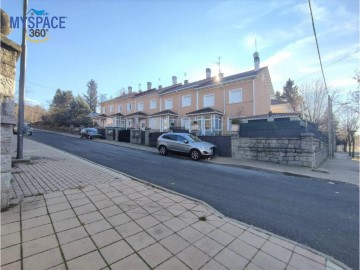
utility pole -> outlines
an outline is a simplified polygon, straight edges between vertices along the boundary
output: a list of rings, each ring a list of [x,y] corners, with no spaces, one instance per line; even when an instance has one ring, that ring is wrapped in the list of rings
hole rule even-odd
[[[24,117],[24,108],[25,82],[26,60],[26,34],[27,22],[26,15],[28,3],[28,0],[23,0],[23,17],[22,40],[22,50],[20,64],[19,92],[18,113],[18,119],[17,142],[17,159],[23,159],[23,139]]]
[[[333,152],[332,147],[333,149],[332,134],[332,113],[331,98],[329,94],[328,96],[328,146],[329,156],[331,157],[333,156]]]

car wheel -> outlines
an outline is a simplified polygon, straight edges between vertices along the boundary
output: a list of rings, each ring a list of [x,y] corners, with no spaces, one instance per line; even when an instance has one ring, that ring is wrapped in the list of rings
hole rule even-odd
[[[193,149],[192,151],[191,149],[190,155],[191,159],[197,161],[200,159],[201,155],[199,151],[195,149]]]
[[[89,139],[92,140],[94,138],[91,136],[89,136]]]
[[[161,145],[158,150],[160,151],[158,152],[162,155],[167,155],[167,148],[165,146]]]

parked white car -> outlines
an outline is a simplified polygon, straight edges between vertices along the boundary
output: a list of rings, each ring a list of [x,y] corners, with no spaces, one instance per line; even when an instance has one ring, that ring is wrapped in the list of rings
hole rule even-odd
[[[23,130],[23,135],[27,135],[31,136],[33,132],[33,130],[31,124],[27,123],[24,123]],[[13,134],[17,134],[18,132],[18,128],[16,124],[13,128]]]

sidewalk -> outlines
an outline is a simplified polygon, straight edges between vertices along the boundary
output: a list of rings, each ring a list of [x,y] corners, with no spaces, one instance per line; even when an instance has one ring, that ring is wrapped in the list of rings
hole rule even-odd
[[[295,270],[318,269],[335,270],[348,268],[335,260],[302,245],[248,225],[225,217],[204,203],[134,179],[122,174],[42,144],[26,139],[24,142],[25,156],[31,158],[31,164],[18,164],[14,171],[15,180],[13,194],[18,199],[24,196],[19,203],[1,214],[1,269],[37,269],[157,269],[201,269],[205,270],[240,269],[284,269]]]

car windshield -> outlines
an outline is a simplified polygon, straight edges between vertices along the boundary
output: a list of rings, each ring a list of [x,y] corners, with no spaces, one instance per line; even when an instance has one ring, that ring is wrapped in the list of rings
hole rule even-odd
[[[201,140],[193,135],[192,134],[188,134],[190,135],[187,135],[187,139],[191,142],[201,142]]]
[[[90,132],[97,132],[97,129],[93,128],[88,128],[87,131]]]

